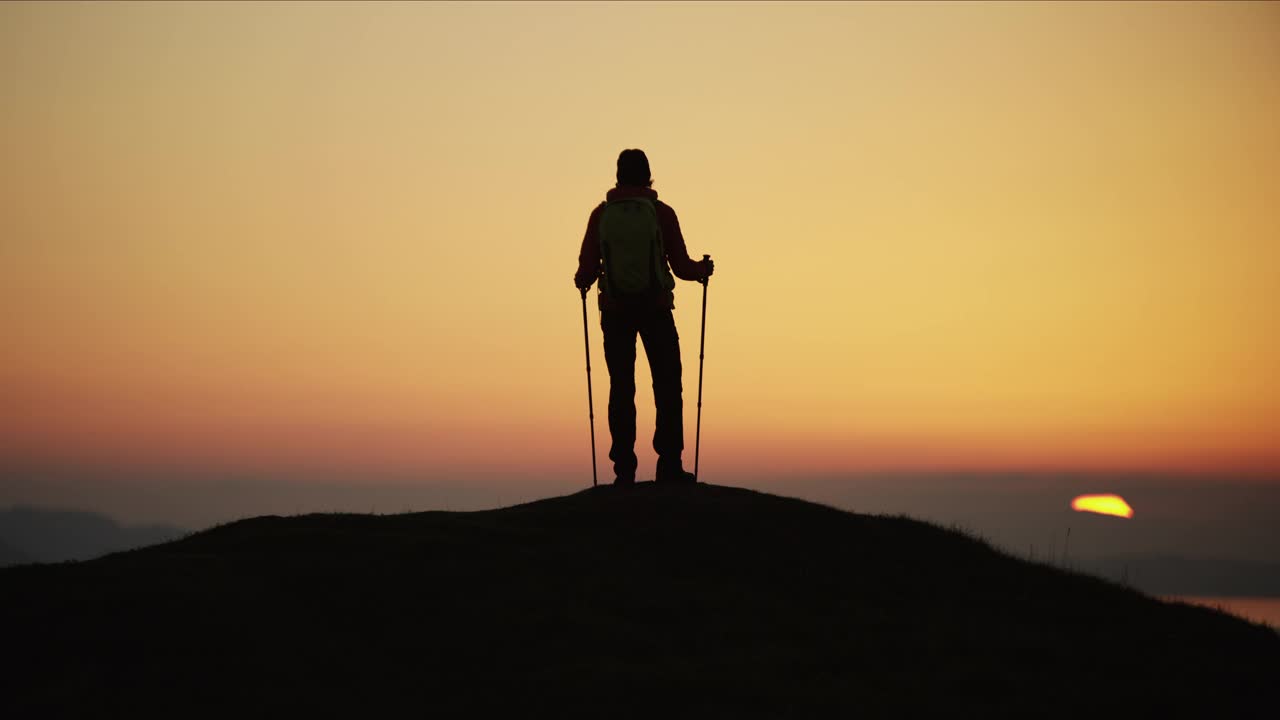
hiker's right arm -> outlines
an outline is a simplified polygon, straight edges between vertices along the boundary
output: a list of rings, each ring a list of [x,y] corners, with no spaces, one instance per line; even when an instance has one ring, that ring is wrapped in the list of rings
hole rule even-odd
[[[713,271],[713,265],[710,260],[696,261],[690,259],[674,208],[661,203],[658,205],[659,221],[662,228],[664,246],[668,263],[673,274],[682,280],[699,281],[710,276]]]
[[[597,207],[590,215],[579,255],[578,268],[575,274],[574,281],[575,286],[581,289],[589,288],[599,276],[600,254],[600,243],[597,235],[598,229],[598,214],[601,208]]]

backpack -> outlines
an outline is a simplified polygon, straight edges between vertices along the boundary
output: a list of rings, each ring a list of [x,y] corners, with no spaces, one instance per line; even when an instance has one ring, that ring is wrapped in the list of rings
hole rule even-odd
[[[599,216],[598,228],[604,272],[600,280],[601,294],[617,299],[657,295],[666,298],[674,288],[675,282],[667,264],[655,202],[649,198],[634,197],[605,202]]]

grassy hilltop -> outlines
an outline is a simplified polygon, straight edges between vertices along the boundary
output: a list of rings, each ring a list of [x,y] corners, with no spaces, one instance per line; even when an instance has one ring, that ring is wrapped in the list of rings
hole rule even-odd
[[[1267,708],[1280,670],[1280,634],[1212,610],[1162,603],[1108,582],[1009,557],[970,537],[909,519],[859,515],[792,499],[719,486],[669,487],[646,483],[630,488],[607,487],[489,512],[263,517],[234,522],[178,541],[86,562],[0,569],[0,614],[6,625],[0,713],[7,717],[79,715],[373,714],[395,710],[446,717],[474,713],[747,716],[894,716],[923,713],[1073,716],[1087,712],[1227,716]]]

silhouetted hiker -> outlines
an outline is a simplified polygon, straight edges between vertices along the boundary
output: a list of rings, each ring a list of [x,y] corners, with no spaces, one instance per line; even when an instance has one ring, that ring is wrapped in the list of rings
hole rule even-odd
[[[614,462],[615,484],[633,484],[638,462],[634,449],[636,437],[634,369],[637,333],[643,342],[651,371],[656,411],[653,446],[659,457],[654,480],[661,482],[692,483],[696,479],[682,467],[683,434],[681,362],[678,336],[673,318],[675,277],[694,282],[710,276],[715,268],[711,260],[695,261],[689,257],[674,209],[657,199],[646,154],[637,148],[622,151],[617,160],[617,185],[608,191],[605,200],[591,212],[581,249],[575,285],[583,291],[599,278],[599,303],[605,355],[611,383],[607,415],[613,443],[608,457]]]

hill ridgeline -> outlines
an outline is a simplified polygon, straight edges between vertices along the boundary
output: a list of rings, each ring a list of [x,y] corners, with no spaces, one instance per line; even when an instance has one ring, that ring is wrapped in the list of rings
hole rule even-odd
[[[1280,634],[1208,609],[1163,603],[1112,583],[1011,557],[971,537],[910,519],[855,514],[792,499],[720,486],[665,486],[643,483],[631,488],[606,487],[503,509],[468,513],[430,512],[383,516],[336,514],[248,518],[172,542],[80,563],[0,569],[0,612],[8,625],[0,713],[7,717],[67,715],[383,714],[400,711],[447,716],[499,712],[533,715],[820,717],[837,713],[866,717],[943,713],[1065,717],[1086,713],[1233,716],[1267,707],[1280,671]]]

